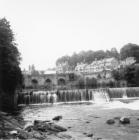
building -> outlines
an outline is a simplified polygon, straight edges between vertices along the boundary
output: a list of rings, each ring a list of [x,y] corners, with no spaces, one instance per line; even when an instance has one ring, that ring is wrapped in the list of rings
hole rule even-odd
[[[65,63],[61,63],[56,66],[56,73],[60,74],[65,73],[71,73],[72,71],[68,63],[69,62],[63,62]]]
[[[130,57],[126,58],[126,59],[121,61],[119,66],[122,67],[124,67],[134,64],[136,61],[134,57]]]
[[[77,72],[84,73],[86,69],[87,64],[82,63],[78,63],[76,67],[75,68],[76,73]]]
[[[85,63],[77,64],[76,68],[75,66],[75,71],[79,72],[85,75],[89,75],[96,78],[101,77],[110,78],[111,76],[111,71],[118,68],[119,64],[118,60],[114,58],[107,58],[100,60],[96,60],[94,61],[90,64],[83,64]]]

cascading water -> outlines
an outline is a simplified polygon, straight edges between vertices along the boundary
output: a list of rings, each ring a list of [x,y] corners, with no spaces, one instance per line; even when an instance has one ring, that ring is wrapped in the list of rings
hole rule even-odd
[[[91,101],[99,103],[104,102],[106,102],[112,100],[116,98],[117,99],[124,99],[135,98],[139,97],[139,88],[135,87],[136,88],[117,88],[99,89],[91,89],[85,90],[87,89],[77,90],[70,90],[46,91],[41,91],[25,92],[19,93],[18,98],[18,104],[32,104],[49,103],[59,103],[78,102]]]
[[[139,87],[126,87],[122,88],[109,88],[107,93],[108,93],[109,98],[113,100],[114,99],[138,99],[139,95]]]
[[[109,88],[108,93],[110,98],[125,98],[126,96],[126,88]]]
[[[131,98],[135,97],[139,97],[139,87],[135,87],[131,88],[127,88],[126,90],[126,93],[127,97],[131,97]]]
[[[94,102],[97,103],[101,103],[108,102],[110,100],[108,94],[107,93],[107,89],[98,89],[94,91]]]
[[[21,104],[31,104],[46,103],[50,103],[67,102],[88,101],[93,101],[94,99],[93,93],[94,94],[93,90],[60,90],[58,91],[41,91],[25,92],[19,93],[18,98],[18,103]]]

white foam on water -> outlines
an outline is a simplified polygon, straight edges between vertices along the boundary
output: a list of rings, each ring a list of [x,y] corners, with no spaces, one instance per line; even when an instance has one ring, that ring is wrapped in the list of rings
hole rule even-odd
[[[120,101],[116,101],[110,102],[106,104],[103,104],[103,107],[106,109],[116,109],[120,108],[118,109],[122,108],[134,110],[139,110],[139,100],[136,100],[130,103],[124,103]]]

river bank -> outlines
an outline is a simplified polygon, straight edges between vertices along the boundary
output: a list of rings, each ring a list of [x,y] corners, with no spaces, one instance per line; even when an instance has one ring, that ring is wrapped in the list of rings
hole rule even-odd
[[[12,114],[7,113],[0,111],[0,139],[17,139],[15,140],[24,139],[34,139],[38,140],[47,139],[48,135],[57,135],[55,136],[59,137],[58,133],[60,132],[67,131],[67,129],[61,126],[55,124],[54,122],[50,121],[45,121],[35,120],[33,124],[31,125],[27,125],[24,120],[23,120],[21,116],[16,116]]]
[[[98,139],[107,140],[138,140],[139,138],[139,101],[137,100],[138,101],[133,101],[129,103],[123,103],[119,101],[109,102],[111,103],[95,104],[74,104],[52,105],[38,105],[28,106],[24,107],[20,115],[24,120],[24,125],[21,125],[25,128],[26,128],[31,125],[33,125],[35,120],[48,121],[55,124],[56,125],[64,127],[67,131],[55,133],[46,133],[46,137],[39,137],[38,131],[35,131],[39,138],[33,138],[36,139],[61,140],[95,140],[100,140]],[[128,124],[122,124],[119,122],[119,118],[124,116],[130,118],[130,123]],[[107,124],[107,120],[110,120],[108,119],[112,119],[114,120],[114,124]],[[56,116],[62,116],[62,118],[57,121],[52,119]],[[14,130],[15,129],[11,129],[10,131]],[[26,133],[28,133],[27,130]]]

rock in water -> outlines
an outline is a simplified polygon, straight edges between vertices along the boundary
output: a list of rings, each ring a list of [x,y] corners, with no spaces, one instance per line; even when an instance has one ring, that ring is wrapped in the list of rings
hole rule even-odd
[[[93,136],[92,132],[91,134],[87,134],[87,137],[93,137]]]
[[[112,119],[110,119],[105,122],[108,124],[114,124],[116,122]]]
[[[38,131],[33,131],[32,133],[33,137],[40,140],[44,140],[45,138],[44,134]]]
[[[130,119],[127,117],[121,117],[119,121],[121,124],[130,124]]]
[[[34,126],[32,125],[28,126],[23,129],[28,132],[31,132],[33,130]]]
[[[51,122],[41,121],[35,120],[34,123],[33,129],[36,130],[38,130],[44,132],[50,131],[57,132],[67,131],[67,129],[61,126],[55,124]]]
[[[14,130],[9,132],[11,135],[17,135],[18,134],[17,130]]]
[[[75,140],[72,138],[73,137],[68,134],[60,133],[56,135],[60,138],[61,138],[61,140],[63,139],[68,140]]]
[[[62,116],[57,116],[52,119],[53,120],[58,121],[62,119]]]
[[[52,126],[52,129],[53,127],[55,131],[55,129],[58,130],[60,132],[67,131],[67,129],[61,126],[54,124],[50,125]]]
[[[34,125],[42,124],[47,123],[49,123],[51,121],[49,120],[42,121],[40,120],[34,120]]]
[[[22,130],[21,130],[17,133],[19,133],[18,136],[19,139],[31,139],[32,137],[32,135],[27,132],[26,132]]]
[[[42,123],[44,121],[38,120],[34,120],[34,125],[36,125]]]

